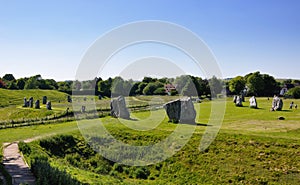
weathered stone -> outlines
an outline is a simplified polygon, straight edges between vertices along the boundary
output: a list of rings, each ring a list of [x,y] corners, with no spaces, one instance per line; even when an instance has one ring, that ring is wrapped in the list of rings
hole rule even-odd
[[[23,107],[28,107],[28,102],[25,96],[24,98],[24,102]]]
[[[35,105],[35,107],[36,109],[40,109],[40,100],[36,100]]]
[[[237,97],[235,94],[233,97],[233,103],[236,103]]]
[[[29,107],[33,108],[33,104],[34,100],[33,97],[30,97],[29,102]]]
[[[52,110],[51,103],[51,101],[49,101],[46,103],[46,107],[48,110]]]
[[[45,104],[47,103],[47,96],[43,96],[43,98],[42,103]]]
[[[236,106],[240,107],[244,106],[242,104],[242,98],[239,96],[237,96],[236,103],[235,102]]]
[[[256,96],[252,96],[249,100],[250,104],[250,108],[257,108],[257,101],[255,97]]]
[[[164,105],[164,107],[169,118],[169,121],[177,123],[177,122],[188,123],[195,123],[196,112],[194,108],[193,102],[192,102],[191,98],[182,98],[184,99],[179,99],[169,102]]]
[[[283,101],[277,96],[274,96],[272,103],[272,107],[271,110],[274,111],[278,111],[282,110],[283,105]]]
[[[245,94],[243,93],[241,93],[240,97],[242,102],[245,102]]]
[[[119,97],[112,99],[111,102],[110,107],[111,105],[111,115],[112,117],[116,117],[125,119],[129,119],[130,118],[130,114],[126,106],[125,98],[123,96],[119,96]]]
[[[193,102],[192,102],[191,98],[183,98],[185,99],[180,99],[181,105],[180,122],[191,123],[195,123],[196,113],[195,109],[194,108]]]
[[[169,118],[169,122],[171,122],[175,123],[179,122],[180,118],[181,110],[181,102],[178,98],[177,100],[171,101],[165,104],[164,107]]]
[[[84,113],[86,110],[86,106],[82,106],[81,108],[81,112]]]
[[[72,99],[70,95],[67,96],[67,100],[70,104],[72,101]]]

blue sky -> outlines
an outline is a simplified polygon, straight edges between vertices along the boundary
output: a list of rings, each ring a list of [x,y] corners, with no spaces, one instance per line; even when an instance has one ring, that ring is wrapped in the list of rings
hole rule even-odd
[[[192,1],[158,0],[140,1],[136,0],[116,1],[76,0],[52,1],[10,1],[0,0],[0,76],[12,72],[16,78],[40,74],[45,78],[52,78],[59,80],[74,79],[77,68],[84,54],[90,45],[103,34],[114,28],[134,21],[151,20],[157,20],[168,21],[185,27],[198,35],[210,48],[218,61],[224,77],[233,77],[239,75],[244,75],[250,72],[259,71],[270,74],[278,78],[300,78],[300,1],[294,0],[281,1],[277,0],[218,0],[206,1],[196,0]],[[103,73],[103,78],[120,74],[118,63],[112,63],[111,67],[117,70],[108,70]],[[185,72],[197,75],[202,74],[194,71],[192,66],[185,65],[185,61],[180,61],[179,65],[187,66]]]

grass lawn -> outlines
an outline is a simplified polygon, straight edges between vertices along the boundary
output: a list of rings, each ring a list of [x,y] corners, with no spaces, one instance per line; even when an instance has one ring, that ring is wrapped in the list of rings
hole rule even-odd
[[[39,142],[32,142],[30,146],[48,154],[52,165],[66,170],[80,181],[92,184],[102,183],[147,184],[300,184],[300,110],[289,109],[289,104],[292,100],[296,104],[300,105],[300,100],[285,99],[283,111],[273,112],[269,111],[273,100],[265,98],[257,98],[259,109],[250,109],[247,97],[243,107],[236,107],[232,102],[232,98],[227,99],[225,116],[219,133],[208,149],[202,152],[198,150],[199,144],[204,132],[209,126],[202,126],[206,124],[210,124],[211,102],[207,101],[195,104],[197,115],[196,121],[199,125],[195,129],[194,133],[186,145],[172,157],[162,162],[143,168],[123,165],[119,168],[115,162],[108,165],[108,172],[104,172],[91,166],[94,159],[99,156],[92,155],[87,157],[80,157],[80,162],[86,165],[76,166],[71,161],[82,154],[72,151],[63,156],[56,156],[46,149],[39,146]],[[78,126],[91,130],[90,133],[97,133],[97,129],[100,123],[117,139],[126,143],[134,145],[146,145],[156,143],[165,139],[176,129],[176,124],[168,123],[164,110],[160,109],[151,112],[147,111],[131,113],[132,120],[120,120],[109,117],[93,120],[85,120]],[[8,142],[41,136],[47,136],[57,134],[70,134],[77,138],[79,151],[87,146],[79,131],[76,122],[68,122],[0,130],[0,143]],[[126,99],[133,104],[147,103],[154,97],[140,96]],[[147,179],[137,178],[136,173],[142,170],[147,172]],[[157,97],[163,102],[168,101],[168,97]],[[279,116],[283,116],[286,120],[278,120]],[[106,162],[106,160],[97,158],[98,161]],[[183,125],[188,129],[192,125]],[[107,104],[110,100],[104,100]]]

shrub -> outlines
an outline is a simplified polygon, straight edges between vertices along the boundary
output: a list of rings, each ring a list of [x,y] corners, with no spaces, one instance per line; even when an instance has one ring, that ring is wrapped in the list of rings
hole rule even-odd
[[[68,185],[72,184],[73,185],[80,185],[81,183],[75,179],[70,176],[66,171],[62,171],[57,168],[51,166],[48,161],[47,157],[43,156],[36,156],[32,158],[31,163],[32,170],[37,179],[36,185],[50,185],[55,184]]]
[[[25,155],[30,155],[31,151],[31,150],[30,146],[26,143],[22,141],[18,143],[19,150]]]
[[[287,93],[285,94],[288,96],[290,96],[296,99],[299,99],[300,97],[300,87],[297,87],[289,89]]]
[[[133,177],[137,179],[147,179],[150,174],[149,170],[147,168],[143,167],[138,167],[133,173]]]

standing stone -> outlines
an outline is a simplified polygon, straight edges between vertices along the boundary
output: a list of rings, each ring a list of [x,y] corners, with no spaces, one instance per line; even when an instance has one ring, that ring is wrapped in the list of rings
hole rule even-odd
[[[67,96],[67,100],[70,104],[72,101],[72,99],[70,95]]]
[[[86,106],[82,106],[81,108],[81,112],[84,113],[85,113],[86,109]]]
[[[51,101],[49,101],[46,103],[46,107],[48,110],[52,110],[51,103]]]
[[[237,97],[235,94],[233,97],[233,103],[236,103]]]
[[[239,96],[237,96],[236,103],[235,102],[236,106],[240,107],[244,106],[242,104],[242,98]]]
[[[180,119],[181,109],[181,103],[179,99],[173,101],[171,101],[165,104],[164,104],[163,108],[164,107],[168,116],[169,120],[169,122],[178,123]]]
[[[33,104],[34,100],[33,97],[30,97],[29,102],[29,107],[32,108],[33,108]]]
[[[245,94],[243,93],[241,93],[240,97],[242,102],[245,102]]]
[[[36,109],[40,109],[40,100],[36,100],[35,105],[35,107]]]
[[[274,111],[281,111],[283,106],[283,102],[279,97],[275,95],[272,102],[272,106],[271,110]]]
[[[192,102],[191,98],[181,98],[183,99],[179,99],[166,103],[164,106],[164,107],[169,118],[169,121],[171,122],[178,123],[176,122],[187,123],[195,123],[196,112],[194,108],[193,102]]]
[[[130,118],[130,114],[126,106],[125,98],[122,96],[120,96],[116,98],[111,100],[111,105],[110,103],[111,109],[111,116],[114,117],[126,119],[129,119]]]
[[[187,123],[195,123],[196,113],[195,109],[194,108],[193,102],[192,102],[191,98],[183,98],[185,99],[180,99],[181,104],[180,121],[180,122]]]
[[[42,103],[45,104],[47,103],[47,96],[43,96],[43,98]]]
[[[24,97],[24,103],[23,107],[28,107],[28,105],[26,97]]]
[[[257,108],[257,101],[255,97],[256,96],[252,96],[249,100],[250,104],[250,108]]]

